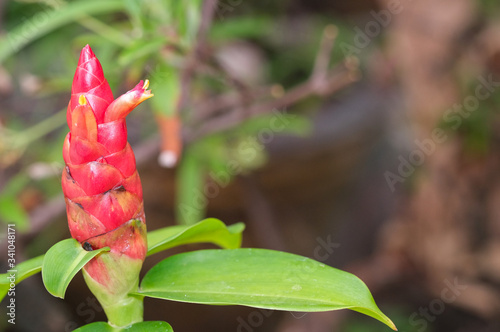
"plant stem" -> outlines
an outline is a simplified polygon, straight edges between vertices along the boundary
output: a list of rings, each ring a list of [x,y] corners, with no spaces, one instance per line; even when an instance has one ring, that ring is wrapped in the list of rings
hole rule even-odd
[[[132,259],[129,257],[118,253],[110,252],[102,253],[94,258],[98,262],[102,279],[99,281],[91,277],[88,273],[85,268],[82,270],[84,278],[90,290],[94,294],[104,310],[108,319],[109,324],[116,327],[125,327],[135,323],[143,321],[143,296],[130,295],[137,291],[139,283],[139,272],[142,265],[142,260],[138,259]]]
[[[129,295],[121,301],[108,306],[102,306],[107,316],[109,324],[115,327],[125,327],[134,323],[141,322],[143,321],[143,297]]]

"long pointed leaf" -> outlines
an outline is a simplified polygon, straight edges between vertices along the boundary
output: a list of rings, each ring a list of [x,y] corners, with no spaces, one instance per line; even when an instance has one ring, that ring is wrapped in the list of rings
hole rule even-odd
[[[150,255],[180,245],[192,243],[212,243],[227,249],[232,249],[240,247],[242,238],[241,232],[244,230],[244,224],[238,223],[227,227],[224,223],[217,219],[209,218],[191,226],[187,226],[181,225],[168,227],[153,231],[148,233],[148,255]]]
[[[368,315],[395,329],[391,320],[381,312],[365,284],[354,275],[328,266],[308,258],[282,252],[260,249],[234,249],[230,250],[203,250],[175,255],[164,260],[155,266],[145,275],[139,291],[139,295],[184,302],[218,305],[241,305],[260,308],[307,312],[349,309]]]
[[[110,251],[109,247],[102,248],[97,250],[89,251],[84,250],[79,242],[74,239],[66,239],[57,243],[48,250],[44,258],[42,268],[42,276],[43,282],[48,292],[57,297],[63,298],[66,290],[70,282],[76,274],[85,264],[97,255],[105,251]]]

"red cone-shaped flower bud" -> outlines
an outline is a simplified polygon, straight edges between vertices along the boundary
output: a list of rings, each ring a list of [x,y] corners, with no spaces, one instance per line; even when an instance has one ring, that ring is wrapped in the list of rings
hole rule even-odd
[[[110,251],[98,255],[84,267],[84,275],[88,285],[102,304],[111,322],[121,321],[114,310],[120,303],[130,301],[128,294],[137,288],[139,272],[147,251],[145,217],[143,209],[142,189],[139,176],[137,172],[134,154],[127,141],[127,130],[125,118],[139,103],[153,96],[148,89],[148,81],[139,83],[135,88],[114,100],[100,63],[88,45],[82,50],[73,82],[71,100],[68,106],[67,119],[70,130],[64,142],[63,155],[66,165],[62,178],[62,186],[66,201],[69,227],[72,237],[79,241],[86,250],[110,247]],[[130,313],[139,317],[142,313]]]

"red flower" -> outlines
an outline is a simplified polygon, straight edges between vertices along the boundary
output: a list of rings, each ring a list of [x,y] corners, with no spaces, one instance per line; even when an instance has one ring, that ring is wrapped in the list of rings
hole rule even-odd
[[[147,251],[145,217],[143,209],[142,187],[136,167],[134,154],[127,140],[127,130],[125,118],[139,103],[153,96],[147,88],[148,82],[141,82],[133,89],[114,100],[100,63],[88,45],[82,50],[73,82],[71,99],[67,111],[67,120],[70,130],[64,142],[63,155],[66,165],[62,178],[62,186],[66,201],[69,228],[72,236],[88,250],[109,246],[110,252],[101,254],[89,262],[84,268],[86,280],[93,292],[98,288],[106,293],[104,302],[110,294],[124,296],[136,286],[139,272]],[[107,304],[99,299],[105,310]]]

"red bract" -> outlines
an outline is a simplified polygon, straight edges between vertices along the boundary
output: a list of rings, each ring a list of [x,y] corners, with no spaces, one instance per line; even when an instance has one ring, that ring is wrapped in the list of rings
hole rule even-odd
[[[69,227],[72,237],[89,248],[97,249],[107,246],[111,248],[110,252],[96,257],[85,266],[87,284],[95,282],[113,294],[130,291],[130,285],[124,285],[122,280],[118,285],[114,277],[122,273],[138,274],[147,251],[145,220],[143,209],[142,188],[136,167],[134,154],[127,140],[127,130],[125,118],[139,103],[153,96],[147,88],[148,82],[141,82],[133,89],[114,100],[108,83],[104,76],[100,63],[88,45],[82,50],[73,82],[71,99],[67,111],[67,119],[70,130],[64,142],[63,155],[66,165],[62,178],[62,186],[66,201]],[[134,266],[134,271],[129,270]]]

